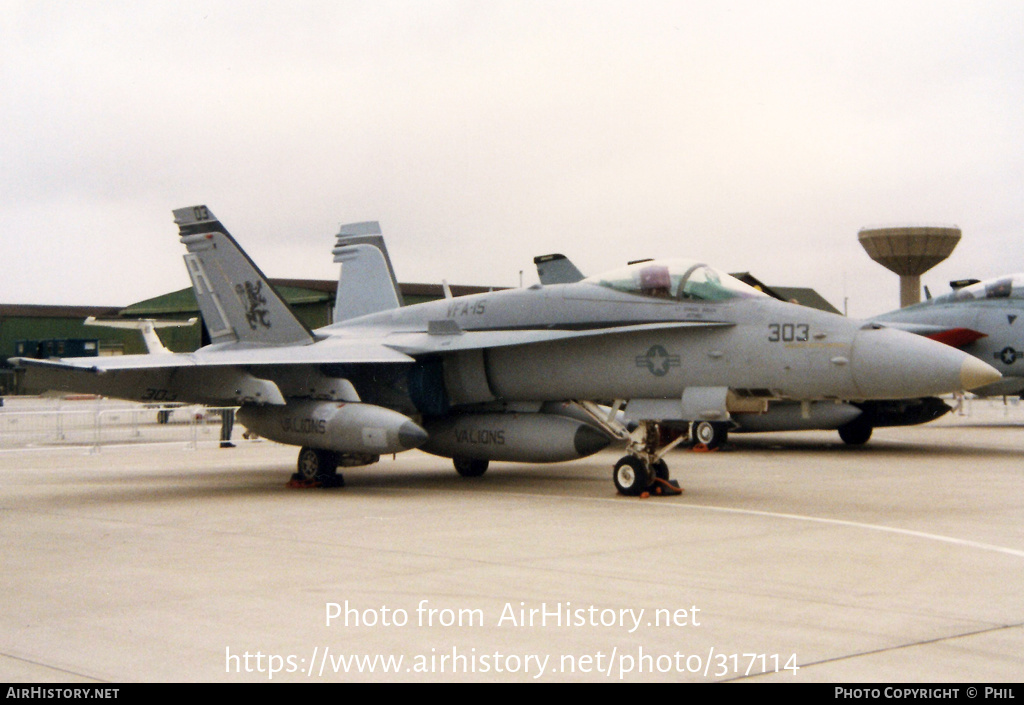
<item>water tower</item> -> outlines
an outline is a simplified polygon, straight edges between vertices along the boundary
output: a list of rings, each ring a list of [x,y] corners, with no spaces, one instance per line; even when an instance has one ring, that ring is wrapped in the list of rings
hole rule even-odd
[[[858,240],[872,259],[900,276],[900,308],[920,302],[920,276],[950,255],[961,238],[961,230],[955,226],[896,226],[892,227],[865,228],[859,231]]]

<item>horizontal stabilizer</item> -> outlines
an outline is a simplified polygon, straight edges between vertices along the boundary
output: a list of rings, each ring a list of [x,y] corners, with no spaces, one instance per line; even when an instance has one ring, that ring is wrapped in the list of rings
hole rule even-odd
[[[185,321],[177,320],[143,319],[98,319],[94,316],[90,316],[84,320],[84,325],[93,325],[103,327],[141,330],[148,328],[156,328],[185,327],[194,325],[199,319],[193,317]]]
[[[192,318],[186,321],[148,319],[131,320],[127,319],[117,319],[103,320],[90,316],[84,321],[84,325],[90,325],[102,327],[139,330],[149,353],[154,354],[166,354],[171,352],[161,342],[155,330],[157,328],[182,327],[194,325],[199,318]]]

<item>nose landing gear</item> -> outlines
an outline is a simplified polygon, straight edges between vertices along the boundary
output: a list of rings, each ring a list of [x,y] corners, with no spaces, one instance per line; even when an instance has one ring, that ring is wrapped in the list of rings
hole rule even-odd
[[[619,400],[609,409],[602,408],[592,402],[580,401],[573,402],[613,438],[626,442],[626,455],[617,462],[613,471],[613,482],[618,492],[626,496],[659,495],[677,495],[683,492],[678,483],[669,479],[669,469],[662,456],[689,438],[689,428],[681,429],[670,424],[662,426],[654,421],[640,421],[632,431],[617,416],[624,402]]]
[[[681,494],[682,490],[677,482],[669,480],[669,470],[663,456],[686,439],[688,434],[675,432],[668,428],[662,429],[655,421],[641,421],[638,427],[630,435],[626,455],[617,462],[613,471],[613,481],[618,492],[626,496],[640,496],[646,493],[653,495]],[[669,435],[676,436],[666,444],[661,445],[663,431],[669,431]]]

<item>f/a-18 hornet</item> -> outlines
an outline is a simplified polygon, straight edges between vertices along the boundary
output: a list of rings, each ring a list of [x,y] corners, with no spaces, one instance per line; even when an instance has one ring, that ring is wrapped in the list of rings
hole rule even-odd
[[[503,290],[402,307],[386,252],[372,244],[373,227],[340,236],[335,258],[343,263],[336,322],[314,332],[301,322],[208,208],[199,206],[174,211],[193,288],[211,343],[191,353],[54,360],[12,359],[28,369],[26,383],[37,388],[83,391],[138,401],[239,405],[239,421],[269,440],[300,446],[298,476],[325,484],[338,483],[337,467],[371,464],[381,456],[415,448],[452,459],[461,475],[481,475],[490,461],[555,462],[591,455],[615,441],[625,443],[625,454],[614,467],[613,480],[620,494],[638,495],[669,475],[664,455],[684,438],[689,424],[699,420],[727,424],[732,413],[765,411],[770,400],[798,402],[914,398],[969,389],[994,382],[1000,373],[974,357],[927,338],[778,301],[703,263],[680,259],[646,261],[572,283]]]

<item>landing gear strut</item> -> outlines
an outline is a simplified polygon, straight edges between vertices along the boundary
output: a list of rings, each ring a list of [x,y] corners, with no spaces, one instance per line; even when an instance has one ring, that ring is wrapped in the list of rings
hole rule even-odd
[[[655,421],[641,421],[637,429],[630,434],[627,449],[628,454],[619,460],[613,471],[613,481],[619,493],[628,496],[638,496],[646,492],[680,494],[681,490],[678,484],[670,481],[667,463],[663,460],[663,456],[686,439],[687,433],[680,433],[669,443],[659,448],[663,431]]]
[[[632,431],[616,417],[625,401],[619,400],[607,412],[593,402],[581,401],[573,402],[601,428],[614,438],[627,443],[627,454],[616,463],[613,472],[613,481],[619,493],[628,496],[638,496],[648,492],[655,494],[681,494],[682,490],[676,482],[670,481],[667,463],[661,457],[688,438],[687,431],[680,432],[668,425],[663,429],[656,421],[640,421]],[[670,438],[669,442],[659,448],[662,442]]]

